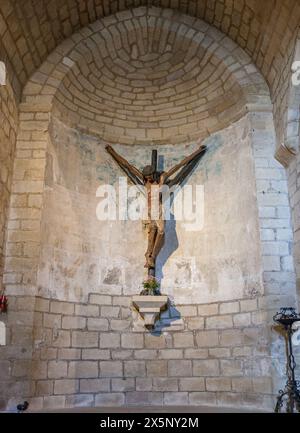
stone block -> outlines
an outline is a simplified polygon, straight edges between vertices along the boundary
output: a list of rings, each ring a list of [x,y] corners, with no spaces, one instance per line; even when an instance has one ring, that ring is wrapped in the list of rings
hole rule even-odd
[[[79,394],[75,395],[67,395],[66,398],[66,407],[93,407],[94,405],[94,396],[90,394]]]
[[[188,360],[169,360],[168,363],[168,376],[172,377],[175,376],[175,377],[192,376],[192,361]]]
[[[98,378],[98,362],[96,361],[72,361],[69,363],[68,376],[70,378]]]
[[[190,377],[186,378],[180,378],[179,381],[179,390],[182,391],[204,391],[205,389],[205,383],[204,378],[198,377]]]
[[[230,391],[231,389],[231,378],[217,377],[215,378],[206,378],[205,383],[206,381],[206,390],[209,391],[217,392],[226,391]]]
[[[57,358],[60,360],[76,360],[81,358],[81,349],[69,348],[61,348],[63,349],[58,349],[58,353]],[[48,357],[47,357],[46,359],[52,359]],[[56,358],[56,357],[57,356],[53,357]]]
[[[186,323],[189,330],[195,330],[204,329],[204,318],[202,317],[194,317],[187,319]]]
[[[230,314],[239,312],[239,302],[237,301],[233,302],[228,302],[220,304],[220,314]]]
[[[122,307],[130,307],[132,302],[132,298],[131,297],[119,296],[114,296],[113,299],[113,305],[119,306]]]
[[[133,354],[133,351],[131,350],[123,350],[119,349],[121,350],[112,350],[111,353],[112,359],[118,359],[123,360],[132,358]]]
[[[215,359],[211,359],[207,360],[193,360],[193,376],[218,376],[220,372],[219,367],[219,361]]]
[[[61,315],[57,314],[52,314],[44,313],[43,318],[43,323],[44,327],[55,328],[61,329],[61,324],[62,318],[61,320]]]
[[[36,298],[35,305],[35,310],[37,311],[44,312],[48,312],[50,307],[50,301],[46,299],[40,298]]]
[[[144,349],[140,349],[142,350],[135,350],[134,353],[134,357],[137,359],[153,359],[157,358],[157,352],[158,351],[149,349],[150,350]]]
[[[190,392],[189,395],[189,401],[190,405],[195,406],[216,406],[217,402],[216,393],[214,392],[208,392],[202,391],[204,392]]]
[[[120,348],[120,334],[114,333],[102,333],[100,336],[100,348],[112,348],[112,349],[116,348]]]
[[[121,346],[126,349],[134,349],[143,348],[144,344],[144,338],[143,334],[133,333],[122,333],[121,336]]]
[[[124,373],[125,377],[142,377],[146,376],[146,366],[145,361],[134,361],[130,360],[132,361],[124,361]]]
[[[113,378],[111,381],[112,391],[114,392],[118,391],[123,392],[131,391],[135,390],[135,379],[133,378],[122,379],[118,378]]]
[[[208,358],[208,349],[185,349],[184,354],[184,358],[197,359],[204,359]]]
[[[243,374],[243,368],[242,361],[240,360],[222,360],[220,361],[221,365],[221,374],[224,376],[242,376]]]
[[[92,378],[94,379],[80,379],[80,392],[90,392],[94,393],[103,392],[109,392],[110,390],[110,379],[102,378],[103,379],[96,378]]]
[[[207,304],[205,305],[199,305],[198,308],[198,315],[201,316],[210,316],[217,315],[218,313],[218,304]]]
[[[23,360],[15,360],[14,359],[12,373],[10,363],[9,361],[0,361],[0,378],[3,379],[7,379],[11,374],[16,377],[29,376],[31,367],[31,361],[29,360],[25,360],[21,359]]]
[[[62,318],[62,328],[65,329],[84,329],[86,326],[86,318],[80,317],[68,316],[66,316]]]
[[[130,405],[134,405],[141,406],[139,405],[158,406],[162,406],[163,402],[163,393],[157,392],[148,392],[137,391],[133,392],[128,392],[126,395],[126,404]]]
[[[107,319],[101,318],[88,318],[87,321],[87,326],[88,330],[93,331],[107,331],[109,328],[109,323]]]
[[[206,318],[205,324],[207,329],[221,329],[232,328],[233,326],[232,316],[230,315],[221,315],[217,316],[211,317]]]
[[[239,347],[233,348],[233,357],[244,357],[246,358],[251,356],[251,347],[243,346],[244,347]]]
[[[198,347],[213,347],[218,345],[219,340],[218,331],[200,331],[196,333],[196,342]]]
[[[121,320],[114,319],[110,320],[110,329],[113,331],[118,331],[123,332],[129,329],[131,325],[131,320]],[[108,319],[104,319],[102,320],[106,320]]]
[[[151,391],[152,389],[152,378],[150,378],[140,377],[136,378],[136,391]]]
[[[179,349],[163,349],[158,351],[158,358],[165,359],[182,359],[183,357],[183,351]]]
[[[221,346],[228,346],[228,347],[241,345],[243,340],[243,336],[241,331],[239,330],[225,330],[221,332],[220,338],[220,342]]]
[[[158,377],[154,377],[153,380],[153,385],[152,389],[155,391],[160,391],[164,392],[169,391],[178,391],[178,379],[176,378],[170,378]]]
[[[235,327],[246,327],[251,325],[251,314],[249,313],[240,313],[242,314],[237,314],[233,316],[233,322]]]
[[[82,349],[82,359],[85,360],[106,360],[110,359],[110,351],[105,349],[88,348],[86,349]]]
[[[85,305],[81,304],[79,305],[75,305],[75,315],[86,317],[99,317],[100,314],[99,307],[98,305]]]
[[[89,299],[90,304],[96,304],[101,306],[104,305],[111,305],[112,303],[112,297],[108,295],[90,294]]]
[[[43,348],[43,346],[40,350],[40,358],[43,360],[48,360],[55,359],[57,358],[58,349],[54,348]],[[63,357],[59,356],[58,357],[60,359],[64,359]],[[64,350],[63,348],[62,350]]]
[[[31,379],[36,380],[42,379],[46,379],[47,377],[47,368],[49,368],[49,363],[47,367],[47,362],[45,361],[33,360],[31,364]],[[52,361],[50,362],[54,362],[56,361]]]
[[[53,313],[68,315],[70,315],[74,314],[74,304],[66,302],[58,301],[51,301],[50,306],[50,312]]]
[[[241,392],[245,393],[254,391],[253,390],[252,383],[252,378],[244,377],[240,377],[242,378],[232,378],[232,390],[236,392]]]
[[[45,396],[43,402],[43,409],[51,409],[64,408],[65,406],[66,397],[61,395],[62,396],[59,395],[55,396]]]
[[[179,333],[174,333],[173,337],[174,345],[175,348],[185,348],[194,347],[194,336],[192,332],[177,332]]]
[[[114,392],[116,393],[102,393],[95,396],[95,407],[99,406],[100,407],[104,406],[113,407],[118,407],[124,405],[125,401],[125,397],[124,393],[120,393]]]
[[[185,317],[183,318],[197,316],[197,306],[187,306],[183,305],[181,306],[176,306],[176,308],[178,311],[181,317]]]
[[[41,381],[37,381],[36,384],[35,395],[38,396],[53,395],[53,381],[51,380],[39,380]],[[30,405],[31,407],[31,403],[30,401]]]
[[[145,348],[148,349],[164,349],[167,345],[166,336],[162,334],[163,335],[156,335],[146,334],[145,337]]]
[[[53,379],[58,379],[67,377],[68,367],[68,363],[65,361],[56,361],[52,360],[54,361],[49,361],[48,366],[48,378]]]
[[[69,394],[75,394],[79,389],[79,382],[78,380],[70,379],[66,379],[62,380],[55,380],[54,385],[54,394],[60,394],[64,395]]]
[[[99,345],[99,336],[98,332],[84,331],[73,331],[72,334],[72,347],[80,347],[84,348],[89,347],[98,347]]]
[[[181,405],[185,406],[189,404],[188,392],[180,392],[176,391],[178,392],[165,392],[164,395],[164,404],[168,406],[181,406]]]
[[[146,361],[146,368],[147,376],[150,377],[156,377],[167,376],[168,374],[168,361],[164,360],[150,360]]]
[[[114,361],[108,360],[110,361],[100,361],[100,377],[122,377],[123,375],[123,366],[121,361]]]
[[[229,358],[230,356],[230,349],[228,348],[213,348],[209,349],[209,357],[214,358]]]
[[[120,307],[116,306],[102,306],[101,309],[101,316],[107,318],[105,317],[112,318],[117,318],[119,315],[120,311]]]

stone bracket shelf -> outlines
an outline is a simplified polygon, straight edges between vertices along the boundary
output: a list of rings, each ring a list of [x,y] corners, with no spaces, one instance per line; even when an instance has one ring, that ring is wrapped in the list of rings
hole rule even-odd
[[[165,295],[153,296],[135,295],[137,296],[133,296],[132,302],[134,307],[136,308],[141,316],[144,320],[145,327],[148,329],[154,329],[155,323],[159,318],[161,312],[167,309],[168,301],[168,296]]]

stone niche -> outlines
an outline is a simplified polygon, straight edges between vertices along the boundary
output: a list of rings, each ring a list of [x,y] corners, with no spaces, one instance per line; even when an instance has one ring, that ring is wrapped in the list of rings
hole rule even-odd
[[[263,325],[263,312],[260,307],[264,295],[254,160],[251,136],[252,119],[249,115],[205,140],[209,151],[189,179],[189,183],[204,185],[204,223],[200,232],[188,232],[182,223],[171,221],[167,226],[167,242],[159,258],[158,268],[161,273],[162,293],[169,295],[170,304],[150,333],[132,309],[132,297],[139,293],[144,274],[144,254],[146,247],[146,236],[141,221],[98,221],[96,217],[97,189],[103,183],[117,185],[122,174],[108,156],[100,139],[70,128],[54,117],[51,121],[41,228],[41,251],[38,275],[39,296],[36,308],[43,308],[44,334],[38,336],[41,357],[46,343],[47,350],[58,348],[58,360],[39,361],[39,369],[47,368],[49,380],[54,384],[53,406],[62,400],[65,406],[142,404],[147,405],[212,405],[271,406],[270,358],[266,354],[268,342],[267,332]],[[160,162],[167,168],[197,147],[196,143],[159,146]],[[155,146],[138,145],[134,146],[116,145],[117,150],[138,167],[143,167]],[[46,405],[50,398],[36,393],[36,405]],[[36,380],[36,385],[40,390],[43,380]],[[75,391],[79,382],[80,392]]]
[[[140,8],[98,21],[60,46],[26,85],[20,110],[22,118],[17,146],[14,179],[14,199],[11,210],[5,275],[10,302],[7,319],[10,342],[3,363],[8,380],[3,405],[13,406],[18,398],[28,397],[32,409],[82,406],[157,405],[212,405],[271,409],[275,392],[282,383],[284,353],[279,340],[271,341],[270,320],[276,307],[295,302],[295,279],[290,249],[291,231],[284,169],[274,160],[275,134],[268,87],[246,53],[227,37],[206,23],[169,10]],[[158,149],[160,168],[166,169],[196,149],[201,142],[207,145],[207,153],[189,178],[188,184],[204,186],[204,207],[197,210],[204,218],[199,231],[190,231],[182,222],[171,219],[167,224],[167,241],[159,257],[158,270],[162,291],[171,301],[152,332],[138,326],[131,298],[141,291],[146,237],[141,221],[99,221],[96,216],[98,187],[104,184],[117,186],[122,173],[104,150],[107,142],[139,168],[148,163],[152,149]],[[36,160],[23,158],[24,150]],[[29,215],[31,224],[22,220]],[[11,353],[19,355],[12,360]]]
[[[42,250],[39,274],[40,294],[70,301],[87,300],[88,294],[99,289],[108,294],[134,295],[138,293],[144,276],[144,254],[147,243],[146,234],[141,221],[97,221],[96,208],[102,199],[96,197],[97,188],[104,184],[114,185],[118,191],[119,177],[124,175],[105,152],[103,141],[67,127],[53,117],[51,125],[51,145],[48,150],[42,231]],[[193,186],[199,185],[204,187],[204,201],[198,205],[197,212],[205,216],[198,227],[189,226],[186,221],[175,221],[172,215],[166,226],[166,241],[158,259],[157,273],[161,281],[161,291],[180,304],[205,303],[238,299],[254,291],[258,293],[262,292],[259,226],[252,150],[248,122],[246,118],[228,128],[206,139],[207,153],[187,182]],[[161,164],[167,169],[196,149],[197,144],[160,145],[158,150]],[[143,167],[149,159],[153,146],[135,146],[115,145],[116,149],[138,167]]]

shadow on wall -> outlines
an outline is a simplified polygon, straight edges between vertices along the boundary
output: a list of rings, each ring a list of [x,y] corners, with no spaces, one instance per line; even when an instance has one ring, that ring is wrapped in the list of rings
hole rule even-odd
[[[163,278],[163,268],[168,260],[177,249],[179,245],[176,229],[176,220],[174,214],[170,212],[170,219],[165,221],[165,241],[163,246],[157,258],[156,269],[156,277],[160,282]],[[201,159],[194,163],[189,174],[185,178],[183,182],[179,184],[175,192],[171,194],[170,205],[170,209],[172,209],[176,196],[180,189],[184,187],[192,176],[195,171],[199,165]],[[164,169],[164,157],[159,155],[158,164],[158,171],[163,173]],[[202,164],[202,168],[204,167]]]
[[[163,278],[163,268],[168,260],[177,249],[179,245],[176,230],[176,221],[173,213],[172,213],[169,220],[166,220],[165,225],[165,241],[163,246],[157,258],[156,269],[156,277],[160,282]]]
[[[150,330],[150,334],[157,337],[161,336],[163,332],[167,332],[171,330],[183,330],[184,324],[180,311],[176,307],[172,300],[168,299],[168,303],[167,308],[164,312],[161,313],[160,318],[156,323],[154,329]]]
[[[176,222],[174,214],[170,213],[170,219],[165,221],[165,242],[158,256],[156,266],[156,277],[161,282],[164,276],[163,273],[163,268],[167,261],[178,248],[179,244],[176,229]],[[171,195],[170,208],[172,209],[173,204],[179,189],[185,186],[198,168],[202,169],[205,173],[205,178],[207,178],[210,167],[210,163],[213,155],[219,147],[223,144],[219,135],[213,137],[209,137],[201,144],[205,144],[207,148],[204,159],[201,158],[191,166],[191,171],[180,185],[180,187]],[[164,156],[160,155],[158,158],[158,172],[164,172]]]

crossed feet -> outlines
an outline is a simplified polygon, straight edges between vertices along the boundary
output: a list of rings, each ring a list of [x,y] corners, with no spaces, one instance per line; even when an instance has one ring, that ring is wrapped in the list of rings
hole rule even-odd
[[[146,253],[145,255],[146,259],[146,262],[144,266],[146,268],[152,269],[150,268],[155,268],[155,260],[150,254]]]

